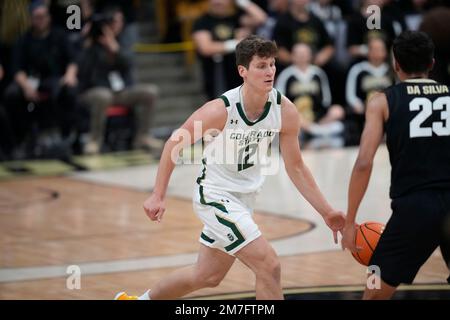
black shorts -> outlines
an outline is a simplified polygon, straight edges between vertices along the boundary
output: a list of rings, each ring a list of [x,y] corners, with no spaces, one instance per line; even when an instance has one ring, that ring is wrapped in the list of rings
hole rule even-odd
[[[371,259],[370,265],[377,265],[380,269],[382,280],[389,285],[395,287],[402,283],[411,284],[420,268],[439,245],[447,266],[450,262],[450,190],[422,190],[394,199],[391,204],[393,212],[388,222]]]

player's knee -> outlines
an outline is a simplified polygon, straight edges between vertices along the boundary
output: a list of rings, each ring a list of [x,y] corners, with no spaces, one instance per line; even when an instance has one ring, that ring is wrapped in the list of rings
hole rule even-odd
[[[281,266],[279,261],[278,258],[275,258],[269,266],[269,270],[270,274],[273,278],[279,278],[281,274]]]
[[[274,279],[278,279],[280,278],[281,270],[280,262],[276,256],[275,256],[264,260],[260,265],[260,266],[257,271],[257,276],[265,278]]]
[[[224,277],[222,276],[224,275],[215,274],[207,275],[209,274],[198,275],[198,284],[199,282],[204,289],[206,287],[211,288],[216,287],[220,284]]]

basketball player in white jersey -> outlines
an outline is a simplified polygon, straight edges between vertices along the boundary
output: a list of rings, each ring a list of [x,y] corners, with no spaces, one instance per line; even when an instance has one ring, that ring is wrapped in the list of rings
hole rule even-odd
[[[213,129],[218,132],[205,149],[202,169],[197,180],[197,186],[194,192],[194,208],[204,227],[199,240],[201,244],[196,264],[178,270],[163,278],[141,296],[129,296],[123,292],[116,295],[117,300],[140,299],[175,299],[202,288],[218,286],[237,258],[252,270],[256,277],[256,299],[283,299],[280,281],[280,264],[277,255],[269,243],[262,235],[252,217],[252,199],[264,181],[261,169],[253,155],[270,144],[275,136],[279,133],[280,147],[288,175],[298,190],[322,216],[325,222],[334,234],[334,239],[337,244],[337,232],[343,228],[345,220],[343,213],[334,210],[328,203],[318,188],[309,170],[303,162],[298,142],[299,120],[296,108],[290,101],[273,88],[277,48],[274,42],[251,36],[238,43],[236,50],[238,72],[245,82],[241,86],[226,92],[220,98],[210,101],[196,111],[166,143],[161,158],[153,193],[144,203],[145,212],[152,221],[161,221],[165,210],[165,200],[168,183],[176,161],[173,156],[181,145],[187,146],[194,143],[194,122],[201,121],[202,135]],[[211,150],[224,150],[231,153],[235,146],[236,150],[230,163],[214,163]],[[191,138],[185,139],[188,132]]]

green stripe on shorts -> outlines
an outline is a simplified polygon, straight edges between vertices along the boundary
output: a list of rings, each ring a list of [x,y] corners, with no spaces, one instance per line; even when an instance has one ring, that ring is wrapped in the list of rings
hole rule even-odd
[[[229,213],[228,212],[225,206],[217,202],[206,202],[204,198],[203,190],[203,186],[201,186],[199,187],[200,199],[200,203],[205,205],[209,205],[214,207],[225,213]]]
[[[213,242],[214,244],[215,240],[211,238],[210,238],[207,236],[202,232],[201,234],[201,238],[206,241],[212,244]]]
[[[245,239],[237,227],[234,223],[221,217],[216,214],[216,217],[220,223],[230,228],[233,232],[237,238],[237,240],[226,247],[225,248],[226,251],[230,251],[232,250],[241,244],[245,241]]]

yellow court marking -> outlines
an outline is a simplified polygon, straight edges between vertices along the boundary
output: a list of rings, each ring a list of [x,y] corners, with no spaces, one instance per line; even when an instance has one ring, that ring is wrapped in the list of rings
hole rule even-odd
[[[73,162],[78,165],[80,165],[90,170],[107,169],[122,167],[141,165],[151,164],[157,161],[148,153],[141,151],[135,151],[133,152],[123,152],[107,154],[90,156],[82,156],[74,157]]]
[[[0,179],[5,178],[6,178],[14,176],[14,173],[13,173],[5,168],[4,166],[0,165]]]
[[[0,168],[0,178],[16,176],[35,175],[35,176],[54,175],[58,175],[73,171],[73,167],[58,160],[30,160],[28,161],[20,161],[4,162]]]
[[[135,44],[134,49],[135,53],[159,53],[178,52],[191,51],[195,50],[194,42],[190,41],[185,42],[171,43],[160,43],[156,44],[140,43]]]

